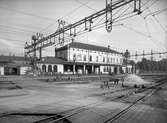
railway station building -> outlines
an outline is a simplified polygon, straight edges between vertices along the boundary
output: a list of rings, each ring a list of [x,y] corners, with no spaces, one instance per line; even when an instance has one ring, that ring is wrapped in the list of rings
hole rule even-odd
[[[125,73],[126,69],[126,67],[123,61],[124,61],[124,56],[120,53],[107,47],[98,46],[94,45],[81,43],[77,42],[72,42],[62,47],[58,48],[55,49],[55,56],[50,56],[44,57],[39,61],[37,63],[37,69],[38,73],[37,74],[46,75],[67,74],[118,74]],[[0,58],[0,75],[19,75],[32,74],[32,67],[30,59],[25,59],[25,57],[21,56],[5,56],[1,55]],[[128,73],[132,73],[132,69],[131,65],[128,65]]]
[[[42,58],[42,60],[38,62],[38,67],[43,74],[47,73],[54,74],[52,73],[72,74],[119,74],[125,72],[123,68],[122,70],[123,62],[123,60],[124,58],[122,54],[114,50],[113,50],[108,47],[96,46],[97,45],[86,44],[78,42],[72,42],[62,47],[58,48],[55,49],[55,57],[46,57]]]

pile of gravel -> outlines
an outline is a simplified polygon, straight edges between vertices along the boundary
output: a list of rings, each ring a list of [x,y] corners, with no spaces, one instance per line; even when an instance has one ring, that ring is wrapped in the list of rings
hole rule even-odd
[[[150,82],[143,79],[141,77],[134,74],[129,74],[125,76],[124,79],[124,83],[131,84],[141,85],[144,84],[150,84]]]

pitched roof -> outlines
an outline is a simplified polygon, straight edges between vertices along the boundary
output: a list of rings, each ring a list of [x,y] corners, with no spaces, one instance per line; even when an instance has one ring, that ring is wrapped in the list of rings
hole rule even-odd
[[[52,57],[46,56],[48,57],[43,57],[41,61],[39,61],[39,63],[52,64],[63,64],[67,63],[67,61],[56,57]]]
[[[97,51],[106,52],[112,53],[121,54],[121,53],[107,47],[98,46],[96,45],[88,44],[77,42],[71,42],[69,45],[68,43],[69,47],[84,49]],[[62,47],[57,49],[57,51],[67,49],[67,45],[66,45]]]
[[[1,54],[0,58],[0,62],[5,62],[18,61],[25,61],[25,58],[22,56],[2,56]]]

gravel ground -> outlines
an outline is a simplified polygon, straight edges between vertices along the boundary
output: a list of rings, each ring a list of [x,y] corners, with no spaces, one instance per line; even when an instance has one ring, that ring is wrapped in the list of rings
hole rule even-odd
[[[103,89],[100,88],[100,83],[98,82],[78,84],[55,84],[54,82],[50,83],[45,82],[26,78],[27,79],[20,78],[14,81],[18,85],[24,89],[16,90],[0,90],[1,96],[10,95],[13,96],[0,97],[0,113],[24,112],[29,113],[58,113],[76,108],[81,106],[90,105],[93,103],[101,103],[91,107],[91,105],[89,110],[85,110],[78,114],[68,118],[68,119],[74,123],[103,123],[107,119],[111,117],[129,105],[132,100],[141,96],[140,94],[136,96],[130,96],[132,97],[122,101],[113,101],[109,98],[112,98],[118,94],[112,92],[122,89],[121,85],[113,86],[108,89],[107,88]],[[167,122],[166,118],[167,110],[166,102],[167,92],[166,93],[167,88],[165,85],[163,88],[150,98],[146,101],[142,103],[130,111],[118,120],[114,122],[121,123],[132,123],[130,122],[136,123],[145,122],[149,123],[161,121],[161,123],[165,123]],[[29,116],[24,117],[20,116],[10,117],[2,120],[0,117],[0,123],[7,123],[12,121],[12,123],[18,123],[22,121],[31,122],[30,120],[35,119],[42,118],[38,116]],[[124,93],[123,91],[118,93]],[[62,115],[67,115],[63,113]],[[103,93],[107,93],[106,95]],[[16,94],[20,94],[19,96]]]

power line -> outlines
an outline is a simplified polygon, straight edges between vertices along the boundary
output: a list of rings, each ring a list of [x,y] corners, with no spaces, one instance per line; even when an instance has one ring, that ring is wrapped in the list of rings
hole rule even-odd
[[[149,7],[145,4],[141,3],[143,2],[140,3],[144,5],[142,6],[146,6],[146,7],[143,11],[147,10],[148,9],[160,0],[156,0],[150,4]]]
[[[0,30],[1,34],[2,33],[10,34],[8,33],[13,34],[11,33],[16,34],[21,33],[23,36],[23,34],[26,35],[30,35],[31,37],[32,33],[28,32],[20,31],[15,31],[9,30],[5,31],[7,30],[3,31],[5,30]]]
[[[53,19],[46,17],[41,16],[30,13],[25,12],[11,8],[3,7],[5,6],[0,6],[1,9],[3,9],[13,12],[19,13],[24,15],[31,16],[42,19],[52,21],[54,21],[58,19]]]
[[[83,4],[75,8],[71,11],[66,14],[60,18],[59,17],[60,20],[65,17],[73,13],[74,12],[75,12],[79,9],[84,6]],[[39,31],[40,32],[41,32],[48,29],[50,27],[58,23],[56,22],[58,21],[54,22],[50,24],[46,27]],[[89,0],[84,4],[88,4],[91,0]]]
[[[162,9],[157,11],[155,11],[146,15],[144,18],[146,18],[151,15],[154,16],[152,15],[157,15],[162,13],[166,11],[167,11],[167,8]]]
[[[133,29],[134,32],[135,30],[135,32],[143,35],[150,39],[156,46],[158,46],[156,41],[155,41],[151,35],[150,31],[149,30],[147,22],[145,18],[146,17],[144,17],[141,15],[139,16],[143,18],[145,22],[145,26],[149,35],[148,36],[144,35],[145,34]],[[145,4],[144,3],[142,7],[147,5]],[[148,3],[150,1],[145,2]],[[155,3],[155,2],[154,1],[154,3]],[[152,3],[152,5],[153,5],[153,4]],[[129,4],[129,6],[130,6],[130,5]],[[143,9],[143,11],[144,11],[144,10]],[[132,28],[131,27],[131,29],[132,29]]]
[[[97,12],[97,10],[91,7],[86,4],[83,3],[78,0],[74,0],[78,3],[79,3],[84,6],[96,12]]]
[[[22,28],[14,27],[0,24],[1,28],[2,30],[2,28],[6,29],[10,29],[16,31],[16,30],[21,31],[33,33],[36,33],[34,31],[26,30]]]
[[[152,41],[155,45],[155,46],[159,48],[158,46],[160,45],[155,44],[156,40],[152,38],[152,36],[147,35],[142,32],[139,31],[134,29],[134,28],[127,26],[125,26],[124,24],[120,25],[130,30],[143,36],[146,37]],[[161,46],[163,49],[165,48]]]
[[[114,21],[119,18],[123,16],[125,12],[129,10],[130,7],[127,8],[117,17],[112,20]]]
[[[1,39],[5,40],[16,41],[20,43],[20,42],[22,43],[26,42],[23,40],[13,39],[5,38],[7,37],[3,38],[5,37],[0,37]]]
[[[166,33],[167,31],[165,28],[165,26],[164,28],[158,19],[157,19],[155,15],[152,15],[152,16],[155,20]],[[147,5],[145,11],[147,9],[150,14],[153,12],[148,8],[152,6],[147,7]],[[157,0],[153,3],[155,3],[160,0]],[[143,4],[142,1],[141,4]],[[152,3],[152,5],[153,5],[153,4]]]

